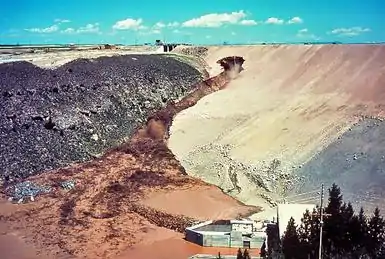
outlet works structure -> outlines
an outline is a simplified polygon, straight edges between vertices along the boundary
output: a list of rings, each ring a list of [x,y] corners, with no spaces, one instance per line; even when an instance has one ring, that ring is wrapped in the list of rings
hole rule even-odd
[[[185,234],[186,236],[186,240],[202,246],[211,247],[223,247],[246,248],[256,248],[260,249],[266,240],[266,226],[261,222],[257,222],[246,219],[239,220],[226,220],[208,221],[186,228]]]

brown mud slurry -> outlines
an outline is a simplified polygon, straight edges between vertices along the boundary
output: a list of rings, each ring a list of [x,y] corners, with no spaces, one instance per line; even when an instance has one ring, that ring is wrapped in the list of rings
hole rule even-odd
[[[209,247],[205,247],[199,246],[195,244],[184,241],[181,236],[173,238],[157,241],[153,243],[148,245],[144,245],[140,246],[135,249],[130,250],[124,253],[120,256],[116,257],[116,259],[150,259],[154,258],[159,259],[187,259],[189,256],[197,254],[207,254],[218,255],[218,251],[223,255],[236,255],[239,248],[229,248]],[[250,249],[249,251],[251,256],[260,256],[260,249]]]
[[[127,254],[123,258],[140,258],[140,253],[150,252],[145,247],[161,252],[161,247],[170,246],[180,250],[181,255],[190,255],[201,251],[192,244],[187,244],[182,240],[184,228],[197,219],[218,218],[231,218],[256,212],[260,208],[244,205],[222,193],[218,188],[188,176],[167,146],[168,130],[175,115],[179,112],[196,104],[199,99],[226,86],[230,79],[228,72],[222,72],[220,75],[200,83],[194,91],[177,103],[172,103],[149,118],[146,125],[135,134],[129,142],[108,152],[102,157],[95,160],[40,174],[27,179],[37,183],[54,186],[50,194],[38,197],[35,202],[17,205],[13,205],[6,202],[0,203],[0,249],[1,258],[34,258],[33,253],[40,258],[113,258],[119,254]],[[69,179],[76,180],[76,189],[66,192],[60,188],[58,182]],[[175,253],[169,249],[163,251],[165,258]]]

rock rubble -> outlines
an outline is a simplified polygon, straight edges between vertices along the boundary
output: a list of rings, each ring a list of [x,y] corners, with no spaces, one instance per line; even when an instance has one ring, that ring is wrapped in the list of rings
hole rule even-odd
[[[99,156],[111,147],[121,144],[131,136],[136,128],[143,124],[152,112],[161,108],[171,101],[179,99],[189,93],[197,82],[202,79],[202,74],[194,68],[169,56],[159,55],[125,55],[127,56],[101,57],[93,60],[81,59],[73,61],[54,69],[44,69],[27,62],[17,62],[0,64],[0,103],[0,178],[11,180],[24,178],[42,171],[58,168],[74,162],[81,162]]]
[[[231,157],[231,153],[232,145],[225,145],[210,143],[209,144],[198,147],[181,160],[182,164],[191,175],[198,177],[210,183],[217,185],[226,192],[237,198],[242,190],[247,190],[251,187],[260,190],[259,195],[270,204],[273,206],[277,203],[270,195],[280,194],[284,195],[286,191],[299,182],[300,178],[290,172],[293,170],[283,167],[280,160],[274,158],[271,162],[262,161],[254,163],[245,163]]]
[[[23,203],[30,201],[34,201],[35,197],[39,195],[45,194],[51,192],[51,187],[43,186],[37,184],[30,181],[24,181],[11,186],[8,186],[5,190],[6,196],[7,194],[9,198],[8,200],[12,202]]]

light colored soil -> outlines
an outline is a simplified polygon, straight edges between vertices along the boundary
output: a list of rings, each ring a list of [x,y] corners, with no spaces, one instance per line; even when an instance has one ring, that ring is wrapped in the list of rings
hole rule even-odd
[[[291,174],[306,163],[351,127],[361,115],[383,116],[385,104],[385,45],[278,45],[276,46],[241,46],[209,47],[205,59],[211,67],[210,73],[215,74],[221,69],[215,61],[225,56],[242,56],[246,60],[244,64],[245,70],[223,90],[212,94],[200,100],[197,105],[177,115],[171,128],[171,136],[168,143],[170,148],[192,176],[197,177],[228,190],[234,188],[229,175],[230,167],[234,167],[241,192],[234,191],[230,192],[236,198],[248,204],[264,205],[259,194],[267,194],[277,201],[284,195],[284,186],[287,186],[287,176],[279,177],[284,173]],[[279,160],[280,164],[275,170],[269,169],[274,159]],[[251,171],[265,180],[254,179],[249,175]],[[267,192],[262,184],[268,184],[272,192]],[[228,150],[226,154],[221,153],[226,146]],[[294,182],[299,179],[289,179]]]
[[[150,195],[147,199],[142,200],[141,204],[160,210],[166,211],[173,214],[179,214],[203,220],[218,219],[233,219],[241,214],[245,215],[257,211],[257,209],[246,207],[233,198],[225,195],[217,188],[213,188],[212,186],[197,186],[190,189],[158,192]]]
[[[90,48],[86,48],[81,50],[77,50],[63,51],[52,49],[52,52],[42,53],[26,53],[19,55],[0,55],[0,64],[4,60],[10,59],[20,61],[18,60],[22,60],[30,62],[38,66],[46,68],[51,68],[59,66],[79,58],[84,59],[91,59],[103,56],[116,56],[132,54],[155,54],[160,53],[156,48],[152,47],[127,47],[123,48],[110,50],[95,50]]]

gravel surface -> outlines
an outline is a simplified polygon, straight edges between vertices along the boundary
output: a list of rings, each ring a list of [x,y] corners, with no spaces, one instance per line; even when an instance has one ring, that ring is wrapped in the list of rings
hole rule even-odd
[[[41,186],[32,182],[28,181],[24,181],[8,187],[6,188],[5,192],[8,196],[10,201],[19,203],[26,202],[27,202],[29,198],[31,201],[34,201],[35,197],[42,194],[49,193],[51,190],[51,188],[47,186]]]
[[[330,145],[301,168],[297,173],[304,178],[304,184],[298,186],[297,192],[301,193],[314,190],[320,187],[321,183],[325,184],[326,189],[330,187],[333,182],[340,186],[345,200],[349,201],[358,207],[363,206],[371,210],[376,206],[383,207],[385,202],[383,200],[385,193],[385,122],[375,119],[365,119],[358,123],[348,131],[343,134],[339,139]]]
[[[65,166],[71,163],[85,161],[101,155],[106,150],[127,140],[138,126],[144,123],[148,115],[164,106],[171,100],[176,100],[190,92],[196,83],[202,79],[201,73],[193,67],[171,57],[160,55],[127,55],[115,57],[102,57],[95,59],[79,59],[68,63],[55,69],[44,69],[27,62],[17,62],[0,64],[0,100],[1,104],[0,109],[0,179],[11,180],[18,178],[24,178],[42,171]]]

